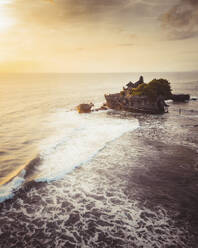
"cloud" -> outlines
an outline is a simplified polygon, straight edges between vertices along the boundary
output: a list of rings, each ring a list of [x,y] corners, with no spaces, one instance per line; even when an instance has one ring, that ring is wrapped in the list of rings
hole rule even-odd
[[[168,33],[169,38],[172,39],[184,39],[191,38],[197,36],[198,36],[198,0],[180,0],[180,2],[175,5],[167,12],[161,16],[162,26]]]
[[[124,2],[117,0],[73,0],[56,0],[52,1],[42,0],[15,0],[12,6],[13,11],[15,15],[19,16],[23,20],[30,24],[35,23],[46,26],[57,27],[57,25],[66,25],[70,23],[74,23],[79,24],[85,21],[99,20],[103,17],[108,18],[107,13],[111,16],[111,12],[113,12],[126,6],[130,0],[124,0]]]
[[[140,20],[137,22],[141,22],[145,18],[151,18],[155,17],[159,13],[161,13],[165,6],[169,4],[170,0],[166,0],[166,4],[161,0],[152,0],[148,1],[144,0],[27,0],[14,0],[12,7],[13,11],[24,21],[28,24],[36,23],[40,25],[55,27],[57,28],[57,25],[66,26],[72,23],[72,25],[75,24],[81,25],[85,22],[99,24],[103,23],[108,24],[120,24],[118,23],[130,24],[130,22]]]

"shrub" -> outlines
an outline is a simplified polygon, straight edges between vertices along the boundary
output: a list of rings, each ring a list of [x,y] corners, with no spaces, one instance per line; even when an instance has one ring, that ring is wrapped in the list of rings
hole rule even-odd
[[[134,88],[132,92],[132,96],[147,96],[152,100],[154,101],[159,95],[163,96],[165,99],[169,99],[171,96],[172,95],[171,90],[170,83],[165,79],[153,79],[152,81],[147,84],[145,83],[141,84],[136,88]]]

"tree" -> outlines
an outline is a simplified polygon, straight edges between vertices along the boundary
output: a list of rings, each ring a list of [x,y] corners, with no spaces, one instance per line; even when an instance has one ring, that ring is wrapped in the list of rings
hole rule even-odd
[[[155,101],[157,97],[161,95],[162,97],[163,95],[164,99],[168,99],[172,96],[170,84],[167,79],[153,79],[152,81],[147,84],[145,83],[140,84],[138,87],[133,89],[131,94],[133,95],[131,96],[147,96],[151,99],[149,100]]]

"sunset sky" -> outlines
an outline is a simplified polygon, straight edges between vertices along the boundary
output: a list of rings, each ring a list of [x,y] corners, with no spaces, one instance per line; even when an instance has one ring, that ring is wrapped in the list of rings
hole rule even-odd
[[[0,0],[0,72],[123,72],[146,71],[186,71],[197,70],[198,66],[198,0],[102,0]]]

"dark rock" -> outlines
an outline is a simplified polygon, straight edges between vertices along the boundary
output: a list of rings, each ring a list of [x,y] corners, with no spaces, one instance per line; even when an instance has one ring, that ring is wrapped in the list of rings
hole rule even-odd
[[[158,114],[166,112],[166,107],[167,107],[164,101],[163,97],[159,96],[155,101],[151,101],[147,96],[124,96],[119,93],[115,94],[105,95],[105,100],[106,98],[107,105],[110,109],[121,110],[132,112],[149,113],[154,114]]]
[[[188,94],[172,94],[172,95],[171,99],[176,102],[183,102],[191,100],[190,99],[190,95]]]
[[[90,113],[92,108],[94,105],[95,104],[91,103],[89,104],[81,104],[77,106],[77,109],[79,113]]]

